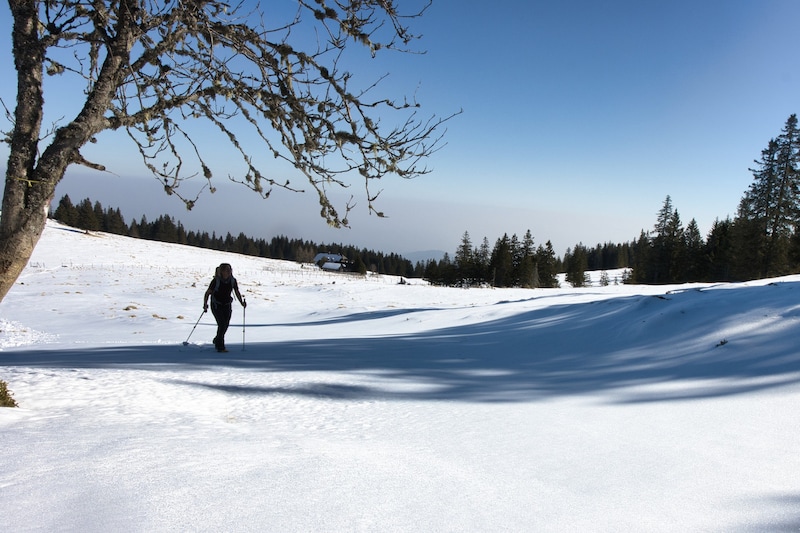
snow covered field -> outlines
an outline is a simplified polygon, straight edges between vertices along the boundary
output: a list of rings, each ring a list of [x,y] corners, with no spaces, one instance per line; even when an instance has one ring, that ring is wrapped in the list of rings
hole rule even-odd
[[[576,289],[444,289],[392,277],[332,275],[295,264],[100,234],[89,235],[50,222],[26,271],[0,306],[0,379],[7,382],[21,408],[0,410],[0,521],[5,531],[272,531],[279,532],[646,531],[800,531],[800,276],[739,284],[705,284],[653,287],[616,285]],[[236,303],[225,355],[212,350],[213,316],[202,313],[202,296],[217,264],[230,261],[248,303],[246,315]]]

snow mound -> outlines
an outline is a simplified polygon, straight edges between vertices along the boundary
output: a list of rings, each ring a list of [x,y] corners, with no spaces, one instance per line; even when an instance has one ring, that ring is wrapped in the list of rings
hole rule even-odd
[[[18,323],[0,318],[0,351],[5,349],[30,345],[47,344],[55,341],[59,336],[35,330]]]

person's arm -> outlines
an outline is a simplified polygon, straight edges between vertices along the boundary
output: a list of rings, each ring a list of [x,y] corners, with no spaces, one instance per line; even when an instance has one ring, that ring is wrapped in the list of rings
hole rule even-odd
[[[238,300],[243,307],[246,307],[246,302],[242,296],[239,290],[238,285],[234,287],[234,291],[236,295]]]
[[[212,287],[209,287],[205,293],[204,295],[204,299],[203,308],[205,313],[208,309],[208,300],[209,296],[213,293],[213,291]]]

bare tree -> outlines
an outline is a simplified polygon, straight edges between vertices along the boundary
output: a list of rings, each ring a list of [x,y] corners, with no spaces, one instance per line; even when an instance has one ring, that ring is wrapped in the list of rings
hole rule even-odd
[[[80,151],[103,131],[124,131],[167,194],[176,195],[190,210],[204,189],[214,191],[211,166],[189,125],[194,118],[207,121],[241,157],[243,173],[227,176],[267,198],[274,187],[297,191],[310,184],[319,197],[322,217],[335,227],[347,226],[353,196],[337,211],[328,195],[331,188],[348,187],[353,179],[365,182],[367,210],[379,216],[371,183],[389,174],[410,178],[429,172],[421,162],[439,147],[445,118],[417,119],[417,102],[371,97],[381,79],[355,90],[354,76],[344,67],[346,52],[356,47],[374,55],[385,50],[413,52],[409,45],[415,38],[406,22],[422,15],[430,3],[409,14],[401,14],[394,0],[298,0],[296,13],[278,23],[264,5],[253,1],[166,0],[9,0],[13,21],[13,52],[18,81],[16,106],[13,113],[3,104],[13,127],[5,136],[10,148],[0,226],[0,300],[4,298],[29,259],[45,225],[47,212],[55,190],[69,165],[77,164],[104,171],[102,162],[89,162]],[[85,91],[75,95],[84,104],[75,117],[44,131],[44,75],[78,77],[85,85]],[[289,163],[305,185],[296,187],[289,179],[260,171],[246,140],[259,139],[259,151]],[[205,181],[192,195],[179,186],[193,176]],[[402,113],[397,126],[383,126],[394,111]]]

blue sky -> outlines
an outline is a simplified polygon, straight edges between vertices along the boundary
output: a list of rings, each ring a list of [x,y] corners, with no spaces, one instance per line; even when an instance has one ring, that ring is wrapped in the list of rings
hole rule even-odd
[[[793,0],[685,1],[660,2],[575,0],[559,2],[518,1],[438,1],[411,27],[424,36],[416,45],[425,55],[380,54],[357,72],[367,81],[388,72],[383,89],[417,96],[423,114],[446,116],[463,108],[463,113],[447,123],[446,145],[428,161],[432,173],[412,181],[390,178],[380,184],[384,190],[378,205],[390,218],[368,217],[363,199],[352,218],[352,230],[332,230],[319,218],[315,197],[277,191],[268,201],[226,182],[225,160],[218,161],[218,193],[203,196],[199,206],[189,214],[177,200],[166,197],[138,162],[134,148],[119,138],[102,139],[90,158],[106,164],[113,174],[103,174],[72,168],[56,193],[78,200],[88,196],[108,206],[120,207],[127,219],[171,213],[188,228],[266,237],[280,234],[322,242],[342,242],[399,253],[439,248],[452,254],[467,230],[476,246],[486,236],[491,244],[504,233],[523,235],[529,228],[538,244],[551,240],[558,254],[577,243],[625,242],[652,228],[665,196],[670,195],[685,224],[694,217],[705,235],[715,219],[734,215],[739,200],[752,178],[748,169],[791,114],[800,111],[800,49],[796,37],[796,21],[800,19],[800,3]],[[0,98],[13,103],[15,87],[8,38],[0,44],[0,56],[8,74],[0,82]],[[0,32],[10,35],[8,8],[0,9]],[[359,198],[364,187],[355,182],[351,192]]]

